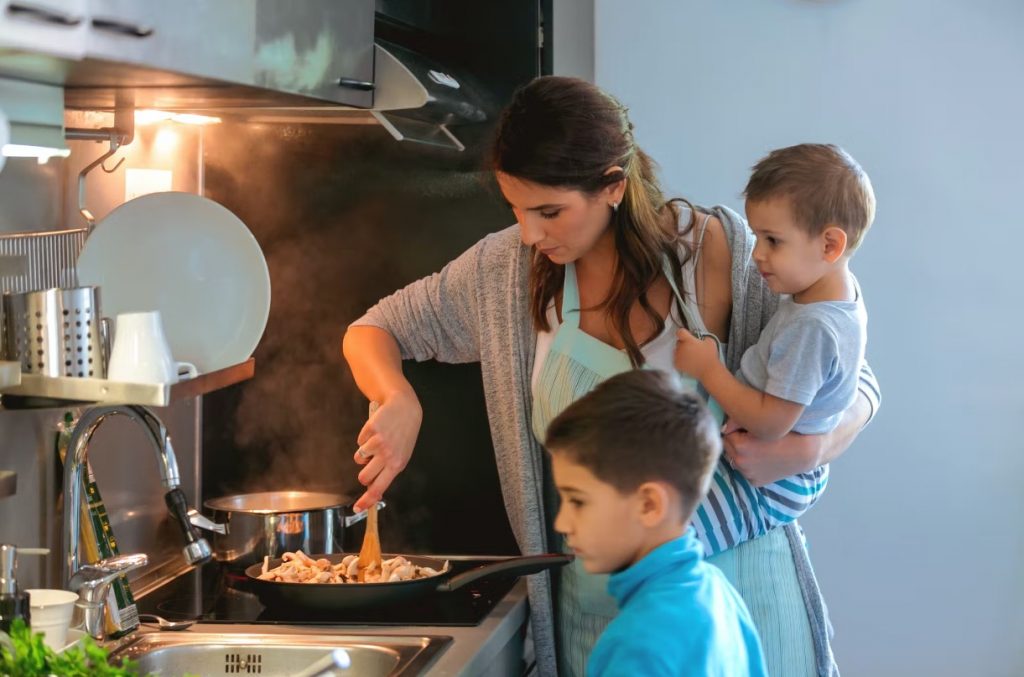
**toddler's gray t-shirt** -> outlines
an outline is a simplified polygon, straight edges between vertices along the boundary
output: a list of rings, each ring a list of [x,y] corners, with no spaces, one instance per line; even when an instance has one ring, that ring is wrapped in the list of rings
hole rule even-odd
[[[804,434],[818,434],[830,431],[838,425],[842,414],[856,399],[860,365],[863,361],[867,337],[867,313],[857,284],[857,299],[851,302],[835,301],[798,304],[788,296],[782,296],[777,310],[761,334],[758,342],[743,354],[738,378],[761,392],[806,406],[805,410],[794,426],[792,431]]]

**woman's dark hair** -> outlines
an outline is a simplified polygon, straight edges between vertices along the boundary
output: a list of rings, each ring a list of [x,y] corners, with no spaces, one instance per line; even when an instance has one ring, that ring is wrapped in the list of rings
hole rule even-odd
[[[664,199],[652,159],[636,145],[626,108],[614,98],[591,83],[574,78],[545,75],[518,89],[499,119],[492,151],[491,169],[521,179],[546,186],[580,191],[591,196],[624,178],[626,182],[622,203],[611,218],[618,258],[610,294],[597,308],[606,307],[613,327],[621,337],[633,366],[645,363],[639,345],[629,326],[630,309],[637,301],[656,326],[656,336],[664,329],[664,319],[651,305],[646,292],[662,272],[662,256],[668,256],[678,289],[682,290],[681,265],[691,254],[683,239],[683,257],[679,253],[678,209],[675,202]],[[530,279],[531,308],[534,325],[542,331],[551,330],[546,315],[549,304],[564,284],[564,267],[535,252]],[[684,232],[692,228],[697,212],[691,207],[691,219]],[[611,167],[622,167],[622,172],[607,172]],[[672,218],[666,218],[665,209],[670,210]]]

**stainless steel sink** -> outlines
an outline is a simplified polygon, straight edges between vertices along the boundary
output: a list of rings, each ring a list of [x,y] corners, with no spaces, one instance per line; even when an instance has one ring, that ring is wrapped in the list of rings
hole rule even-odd
[[[421,674],[451,641],[451,637],[433,636],[297,634],[185,631],[181,632],[158,632],[142,634],[134,641],[121,647],[111,654],[111,661],[118,664],[123,656],[138,662],[139,674],[153,673],[162,677],[222,675],[260,675],[264,677],[287,677],[301,672],[338,648],[346,648],[351,660],[351,668],[336,672],[340,676],[378,677]]]

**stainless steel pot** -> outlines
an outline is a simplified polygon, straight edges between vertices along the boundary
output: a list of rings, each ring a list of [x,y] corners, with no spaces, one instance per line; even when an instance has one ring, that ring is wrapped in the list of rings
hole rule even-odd
[[[338,494],[301,491],[279,491],[232,495],[209,500],[203,503],[213,522],[226,526],[226,533],[213,533],[212,544],[214,557],[219,561],[245,567],[266,557],[276,558],[288,551],[302,550],[307,553],[338,553],[343,551],[345,527],[365,517],[365,513],[346,516],[346,506],[351,502],[348,497]]]

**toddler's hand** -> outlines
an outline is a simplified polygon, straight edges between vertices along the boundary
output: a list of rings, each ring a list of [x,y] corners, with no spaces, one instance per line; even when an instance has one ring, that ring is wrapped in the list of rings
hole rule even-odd
[[[700,340],[688,330],[682,329],[677,332],[677,343],[674,360],[676,368],[698,380],[702,380],[707,370],[718,363],[718,345],[714,338],[708,337]]]

